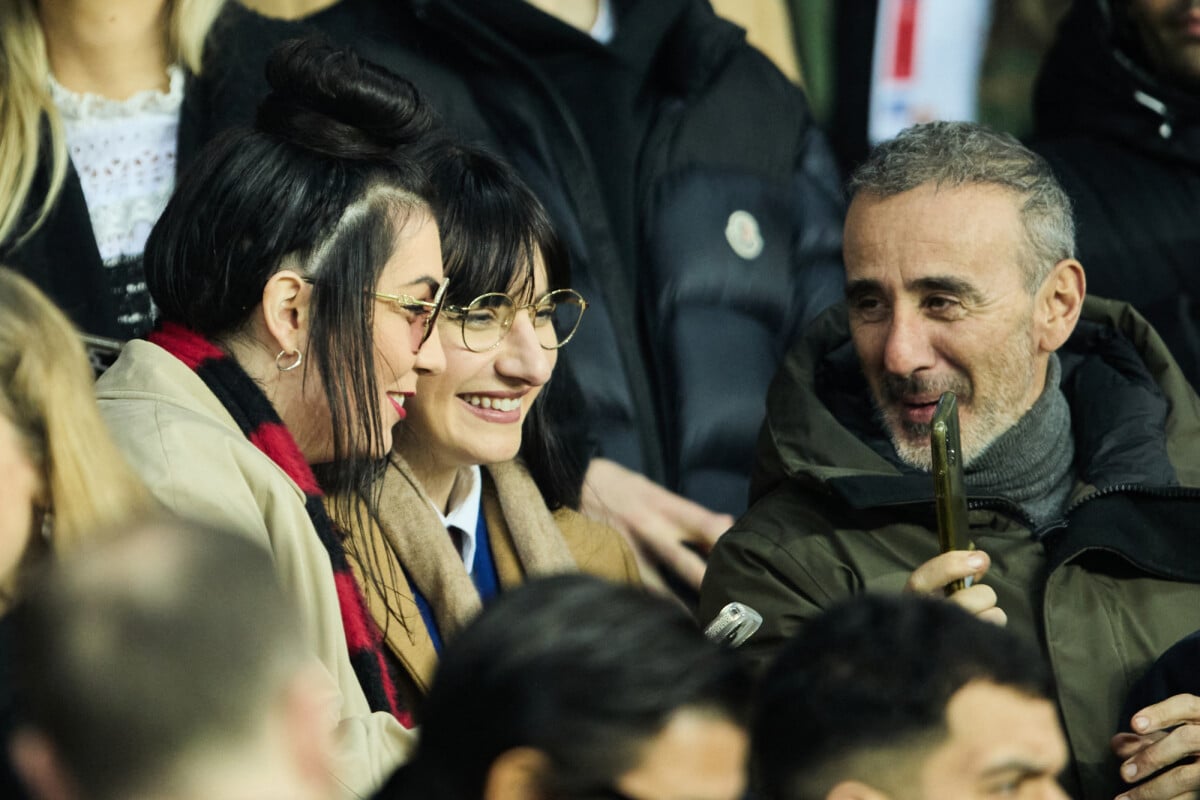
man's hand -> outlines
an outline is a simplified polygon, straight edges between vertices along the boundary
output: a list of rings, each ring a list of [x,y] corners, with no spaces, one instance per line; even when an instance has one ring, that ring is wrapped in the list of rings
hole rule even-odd
[[[698,591],[706,566],[705,561],[688,544],[705,554],[709,552],[719,536],[731,527],[734,521],[730,515],[717,513],[665,489],[640,474],[607,459],[598,458],[591,461],[585,476],[582,495],[582,510],[588,516],[603,522],[625,535],[637,556],[643,579],[650,586],[665,588],[654,566],[659,565],[672,572]]]
[[[985,574],[990,565],[990,559],[985,552],[974,550],[958,550],[940,554],[914,570],[905,586],[905,591],[922,595],[942,597],[945,587],[957,580],[972,577],[972,585],[954,593],[947,598],[981,619],[1004,626],[1007,621],[1006,613],[997,604],[997,597],[993,588],[979,583],[979,579]]]
[[[1200,697],[1189,694],[1179,694],[1138,711],[1131,720],[1132,733],[1120,733],[1113,737],[1111,745],[1115,754],[1123,760],[1120,770],[1121,778],[1128,783],[1136,783],[1173,764],[1179,764],[1119,796],[1124,800],[1163,800],[1200,797]]]

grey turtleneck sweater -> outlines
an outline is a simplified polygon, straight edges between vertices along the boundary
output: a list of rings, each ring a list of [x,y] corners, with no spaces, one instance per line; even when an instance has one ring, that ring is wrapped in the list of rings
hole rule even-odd
[[[1017,423],[988,446],[964,471],[970,495],[1003,497],[1016,503],[1040,526],[1057,519],[1063,514],[1075,481],[1074,446],[1069,405],[1061,388],[1061,366],[1056,354],[1051,354],[1048,365],[1045,388],[1033,406]]]

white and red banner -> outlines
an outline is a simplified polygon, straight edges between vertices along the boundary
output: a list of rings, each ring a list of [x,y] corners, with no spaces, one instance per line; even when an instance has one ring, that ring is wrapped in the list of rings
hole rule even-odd
[[[991,0],[879,0],[873,62],[868,135],[872,144],[891,138],[902,129],[916,123],[938,119],[975,120],[978,112],[978,85],[990,21]]]

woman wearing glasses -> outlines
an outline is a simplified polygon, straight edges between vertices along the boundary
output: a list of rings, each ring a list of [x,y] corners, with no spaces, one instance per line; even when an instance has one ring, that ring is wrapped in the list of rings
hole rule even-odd
[[[449,147],[433,170],[449,291],[438,323],[446,365],[440,373],[422,375],[403,424],[396,427],[392,456],[379,485],[381,496],[378,525],[360,526],[349,520],[354,552],[370,610],[384,634],[395,679],[416,707],[427,689],[442,646],[493,596],[533,575],[582,570],[620,581],[638,581],[634,556],[616,532],[564,507],[563,472],[555,456],[553,441],[541,419],[539,397],[548,386],[561,348],[569,343],[587,307],[583,297],[568,287],[565,253],[542,207],[511,169],[488,154],[467,148]],[[370,575],[388,575],[384,582],[372,582]]]
[[[387,675],[381,641],[356,590],[341,539],[324,508],[322,490],[350,491],[369,484],[422,374],[437,373],[445,366],[438,336],[431,337],[444,287],[438,228],[432,212],[423,147],[435,135],[430,113],[409,83],[344,51],[293,41],[274,51],[266,68],[272,91],[259,109],[255,128],[225,135],[207,148],[181,182],[146,245],[147,284],[163,322],[147,341],[133,340],[98,385],[102,411],[131,463],[161,502],[181,515],[245,533],[271,550],[282,586],[300,611],[306,638],[330,676],[329,706],[346,759],[337,776],[352,793],[369,794],[408,750],[407,713]]]

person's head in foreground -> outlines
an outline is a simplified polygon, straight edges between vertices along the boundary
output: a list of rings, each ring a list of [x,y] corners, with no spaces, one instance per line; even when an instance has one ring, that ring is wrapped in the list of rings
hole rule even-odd
[[[754,778],[761,800],[967,800],[971,798],[1066,798],[1055,777],[1066,766],[1067,746],[1059,724],[1048,668],[1034,649],[1005,629],[979,620],[951,603],[908,595],[891,597],[866,595],[839,605],[812,621],[780,653],[760,687],[752,729]]]
[[[377,460],[391,447],[392,426],[404,417],[404,400],[414,392],[418,373],[442,369],[440,338],[431,335],[439,306],[443,272],[438,228],[430,203],[426,148],[439,137],[432,113],[410,83],[348,51],[310,41],[289,41],[274,49],[265,67],[271,91],[258,109],[254,128],[232,131],[207,146],[184,177],[146,244],[145,261],[148,287],[166,327],[154,339],[187,362],[201,361],[217,347],[261,388],[309,464],[333,464],[323,477],[330,486],[355,488],[368,484]]]
[[[572,492],[562,485],[564,472],[538,398],[551,380],[560,348],[571,340],[587,306],[581,295],[569,287],[568,256],[541,204],[512,168],[485,151],[457,145],[445,149],[433,168],[432,179],[438,198],[438,213],[448,289],[439,324],[447,367],[441,373],[421,376],[405,422],[396,428],[396,449],[414,469],[435,501],[444,501],[459,468],[510,461],[521,449],[534,477],[555,507]]]
[[[305,651],[295,614],[277,587],[270,555],[242,537],[174,522],[153,522],[53,566],[15,612],[19,725],[10,746],[16,767],[34,795],[42,800],[112,800],[134,798],[301,800],[331,797],[332,721],[327,707],[329,692]]]
[[[945,390],[957,393],[965,461],[968,466],[1032,407],[1045,388],[1050,355],[1067,341],[1079,317],[1086,288],[1083,268],[1074,257],[1074,230],[1070,202],[1043,159],[1011,137],[972,123],[936,122],[915,126],[876,148],[852,176],[844,242],[848,312],[853,341],[880,417],[900,458],[913,467],[930,470],[930,424],[937,400]]]
[[[645,800],[739,800],[744,792],[747,740],[743,716],[749,686],[735,654],[708,641],[684,612],[669,600],[588,576],[572,575],[536,580],[503,595],[455,639],[445,653],[425,707],[425,721],[416,754],[389,785],[386,797],[467,800],[562,800],[590,798]]]
[[[43,554],[67,552],[79,546],[88,533],[150,508],[150,497],[111,440],[99,414],[94,395],[92,371],[78,333],[65,315],[31,283],[11,270],[0,268],[0,477],[0,610],[10,603],[27,568]]]

